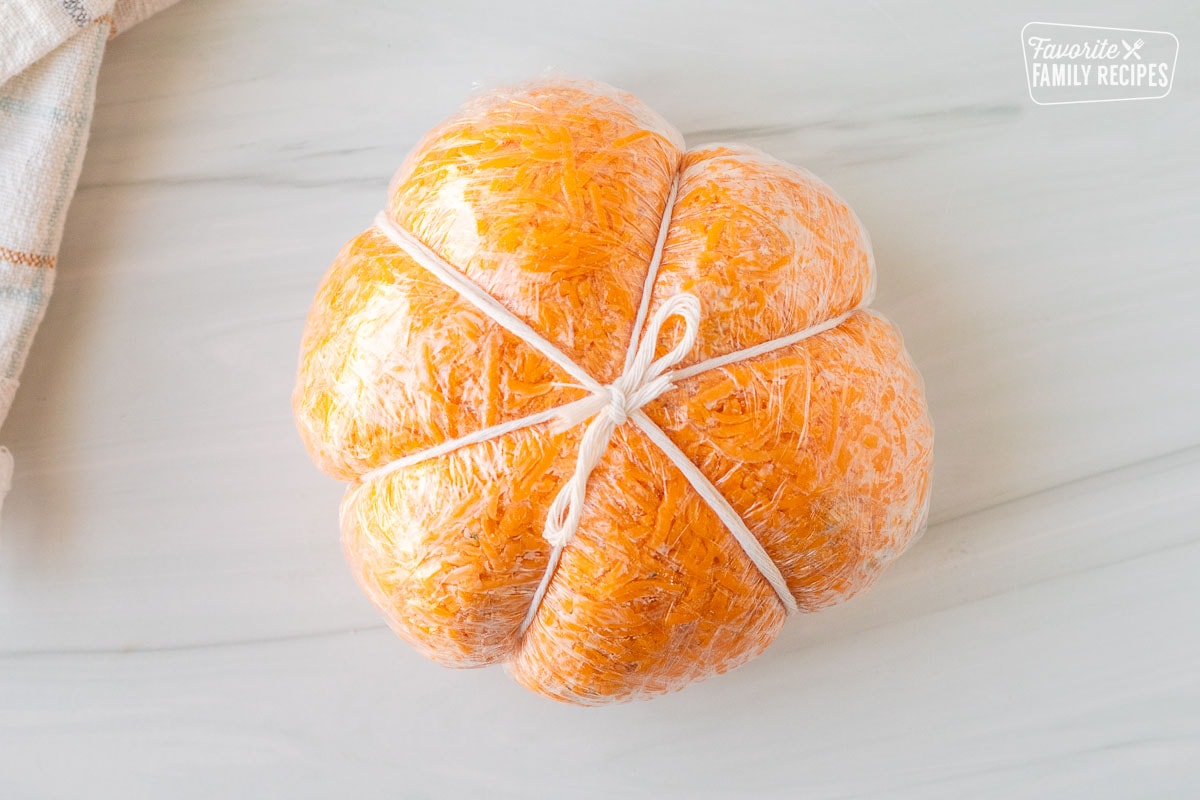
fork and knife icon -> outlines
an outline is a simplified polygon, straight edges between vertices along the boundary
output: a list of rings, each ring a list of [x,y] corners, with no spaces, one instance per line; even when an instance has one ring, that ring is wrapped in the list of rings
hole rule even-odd
[[[1142,55],[1136,51],[1140,50],[1145,43],[1143,39],[1138,38],[1132,45],[1122,38],[1121,42],[1126,50],[1123,60],[1127,60],[1132,56],[1138,60],[1142,60]]]

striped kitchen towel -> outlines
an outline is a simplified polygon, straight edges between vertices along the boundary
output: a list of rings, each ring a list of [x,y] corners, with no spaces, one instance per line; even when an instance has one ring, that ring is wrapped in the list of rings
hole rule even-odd
[[[8,413],[33,336],[43,316],[51,291],[67,208],[77,185],[93,112],[97,72],[108,40],[176,0],[0,0],[0,426]],[[0,446],[0,508],[10,486],[13,466],[10,451]]]

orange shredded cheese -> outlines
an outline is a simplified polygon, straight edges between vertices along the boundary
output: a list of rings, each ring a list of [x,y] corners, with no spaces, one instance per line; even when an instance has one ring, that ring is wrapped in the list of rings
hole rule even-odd
[[[560,368],[478,311],[372,228],[346,245],[320,286],[305,328],[294,406],[300,432],[314,460],[328,474],[351,482],[342,507],[343,542],[356,578],[395,631],[435,661],[461,667],[506,663],[519,682],[547,696],[582,705],[654,696],[737,666],[761,652],[782,628],[785,612],[774,592],[717,517],[663,453],[632,425],[619,426],[588,484],[582,519],[527,630],[521,627],[551,554],[541,533],[551,502],[573,470],[582,426],[560,433],[543,423],[375,477],[368,473],[404,457],[491,426],[550,409],[586,396]],[[833,319],[863,305],[874,281],[869,244],[854,212],[813,175],[741,145],[685,150],[680,134],[632,96],[599,84],[554,80],[483,94],[428,134],[408,157],[390,186],[387,213],[604,384],[619,376],[670,188],[678,176],[678,193],[651,308],[684,291],[698,296],[702,309],[698,339],[683,366],[727,354]],[[875,312],[857,311],[838,326],[791,346],[690,377],[643,408],[723,495],[779,567],[801,610],[817,610],[864,589],[922,528],[928,506],[932,435],[920,379],[895,329]],[[678,332],[667,326],[658,345],[662,354]]]

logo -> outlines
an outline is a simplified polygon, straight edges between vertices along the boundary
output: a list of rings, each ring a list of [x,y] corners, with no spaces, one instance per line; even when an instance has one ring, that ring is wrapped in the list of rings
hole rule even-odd
[[[1170,94],[1179,48],[1177,36],[1169,32],[1035,22],[1030,22],[1020,31],[1030,96],[1034,103],[1045,105],[1163,98]]]

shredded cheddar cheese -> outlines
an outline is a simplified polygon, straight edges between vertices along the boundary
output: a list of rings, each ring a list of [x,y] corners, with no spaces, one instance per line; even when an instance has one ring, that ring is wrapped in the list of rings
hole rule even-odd
[[[786,613],[774,591],[715,514],[666,456],[633,425],[619,425],[587,485],[583,516],[526,631],[521,628],[551,554],[542,532],[551,503],[572,472],[583,425],[562,432],[542,423],[380,475],[368,475],[391,462],[485,428],[560,406],[587,395],[557,366],[436,280],[374,228],[346,245],[320,286],[305,328],[294,406],[300,432],[314,460],[326,473],[351,482],[342,507],[343,541],[356,578],[395,631],[432,659],[460,668],[505,663],[519,682],[552,698],[588,705],[658,695],[739,665],[763,651],[782,627]],[[873,290],[874,268],[866,233],[850,208],[813,175],[745,146],[721,145],[685,151],[680,134],[635,98],[600,84],[554,80],[483,94],[428,134],[408,157],[390,186],[387,214],[604,384],[619,376],[672,182],[679,185],[650,309],[685,291],[698,297],[702,308],[696,344],[682,366],[738,351],[831,320],[866,304]],[[799,608],[809,612],[842,600],[867,586],[918,535],[927,515],[932,437],[921,381],[894,327],[874,311],[856,311],[839,325],[788,347],[687,377],[643,408],[726,499],[779,568]],[[677,336],[668,324],[657,345],[665,353]]]

